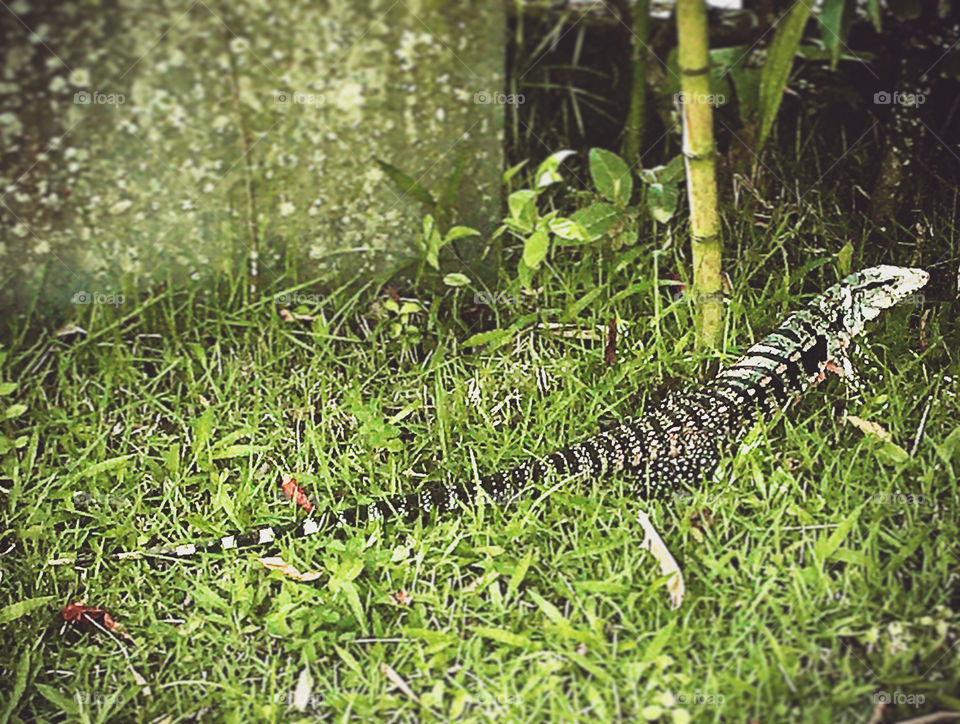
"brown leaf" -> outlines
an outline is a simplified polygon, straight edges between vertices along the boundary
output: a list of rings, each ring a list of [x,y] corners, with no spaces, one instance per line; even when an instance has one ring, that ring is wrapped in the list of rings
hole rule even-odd
[[[390,596],[397,604],[404,606],[408,606],[412,603],[413,597],[403,589],[399,589]]]
[[[607,343],[605,348],[604,359],[607,366],[611,366],[615,364],[617,359],[617,355],[616,351],[617,345],[617,326],[615,318],[611,318],[608,327]]]
[[[285,576],[294,580],[305,582],[312,581],[320,578],[322,574],[317,571],[300,572],[297,568],[278,557],[262,557],[258,559],[260,563],[271,570],[279,571]]]
[[[850,415],[845,416],[846,421],[854,426],[865,434],[874,436],[886,442],[892,439],[890,434],[882,425],[862,418]]]

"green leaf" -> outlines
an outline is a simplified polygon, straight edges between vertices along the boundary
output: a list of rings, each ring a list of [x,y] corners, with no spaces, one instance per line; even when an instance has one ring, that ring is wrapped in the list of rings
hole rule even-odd
[[[877,449],[875,454],[878,460],[882,463],[889,465],[899,465],[910,461],[910,456],[908,452],[892,441],[884,441]]]
[[[25,648],[21,655],[16,668],[15,680],[5,707],[0,714],[0,724],[5,724],[9,721],[10,717],[17,706],[25,690],[30,673],[30,652],[29,648]]]
[[[565,320],[575,320],[585,307],[591,304],[605,291],[603,287],[597,286],[589,291],[584,295],[569,305],[565,311],[564,316]]]
[[[133,454],[120,456],[101,461],[88,466],[81,473],[81,477],[90,477],[106,471],[112,470],[126,466]]]
[[[859,509],[841,522],[828,537],[819,539],[814,547],[814,552],[816,556],[821,562],[825,561],[841,546],[848,536],[857,520],[859,515]]]
[[[686,171],[684,161],[682,154],[678,154],[671,159],[667,164],[646,169],[641,169],[639,173],[641,180],[645,183],[650,184],[677,185],[685,180]]]
[[[936,446],[936,451],[941,460],[945,463],[950,463],[952,459],[960,454],[960,426],[958,426],[947,436],[941,444]]]
[[[474,633],[479,636],[500,642],[509,645],[519,647],[528,647],[532,643],[528,637],[502,629],[491,627],[480,626],[473,628]]]
[[[414,179],[394,166],[386,162],[379,159],[374,160],[398,189],[405,195],[412,197],[431,209],[436,206],[436,202],[431,193]]]
[[[586,243],[590,241],[591,237],[587,230],[577,221],[573,219],[561,217],[557,217],[550,220],[548,224],[550,231],[562,239],[572,241],[575,243]]]
[[[523,287],[527,289],[532,289],[533,274],[535,270],[530,267],[524,262],[522,257],[518,262],[517,271],[518,269],[518,280]]]
[[[549,247],[549,235],[547,231],[543,229],[539,229],[525,240],[522,261],[531,269],[536,269],[545,258]]]
[[[743,67],[739,65],[730,69],[730,75],[740,106],[740,115],[746,121],[755,123],[758,119],[759,113],[759,91],[762,73],[762,69]]]
[[[246,456],[263,452],[267,452],[270,448],[268,446],[245,444],[230,445],[214,452],[212,456],[212,460],[220,460]]]
[[[609,203],[599,202],[578,210],[570,217],[585,229],[588,241],[594,241],[608,233],[621,221],[623,213],[619,208]]]
[[[18,383],[14,382],[2,382],[0,385],[0,395],[8,395],[15,391],[18,387]]]
[[[879,0],[867,0],[867,7],[868,13],[875,28],[878,33],[882,31],[882,24]]]
[[[439,201],[437,205],[439,206],[438,213],[444,214],[454,206],[458,197],[461,183],[466,167],[467,156],[465,151],[459,151],[456,155],[453,171],[450,174],[444,181]]]
[[[536,195],[534,191],[527,189],[523,189],[512,193],[508,197],[508,207],[510,214],[509,221],[524,234],[528,234],[533,231],[537,218],[537,211],[535,203]]]
[[[675,183],[680,183],[684,181],[686,172],[683,154],[677,154],[664,166],[660,167],[662,170],[659,175],[660,181],[665,184]]]
[[[359,663],[348,651],[334,644],[333,648],[338,654],[347,666],[362,678],[366,675]]]
[[[358,577],[363,571],[363,559],[352,556],[348,556],[339,563],[336,570],[328,583],[328,588],[334,592],[338,591],[344,584],[352,581]]]
[[[5,624],[18,619],[31,612],[37,609],[48,606],[55,598],[55,596],[43,596],[23,600],[10,604],[0,609],[0,624]]]
[[[541,188],[562,181],[563,179],[558,170],[561,163],[570,156],[576,153],[571,150],[562,150],[552,154],[539,165],[536,174],[536,187]]]
[[[512,337],[512,330],[496,329],[483,332],[477,333],[464,340],[462,344],[463,347],[470,347],[491,344],[496,345],[508,338]]]
[[[527,164],[529,159],[524,159],[524,160],[507,169],[502,175],[502,182],[504,185],[508,184],[511,179]]]
[[[441,237],[436,223],[432,215],[426,214],[422,223],[422,235],[421,244],[425,251],[425,256],[427,263],[435,269],[439,271],[439,252],[444,243]]]
[[[618,227],[613,237],[614,241],[614,248],[618,249],[622,246],[631,246],[637,242],[639,237],[639,226],[636,214],[630,213],[624,213],[621,218],[621,223]]]
[[[518,562],[510,579],[507,588],[506,598],[510,598],[516,594],[532,563],[533,559],[532,551],[528,551]]]
[[[847,28],[844,22],[847,0],[824,0],[818,19],[821,30],[821,37],[830,54],[830,60],[831,70],[835,70],[840,57],[841,49],[845,42]]]
[[[444,245],[459,239],[472,236],[479,236],[480,234],[479,230],[464,226],[454,226],[448,231],[444,237]]]
[[[518,219],[522,217],[530,205],[534,202],[536,195],[534,191],[527,189],[522,189],[511,193],[508,197],[508,207],[512,218]]]
[[[783,92],[793,65],[793,59],[801,40],[804,28],[811,11],[812,4],[797,2],[792,8],[785,19],[779,24],[776,35],[769,48],[761,74],[759,100],[761,121],[756,152],[759,151],[769,134],[782,100]]]
[[[61,693],[51,686],[46,684],[36,683],[34,685],[37,692],[58,709],[69,716],[77,716],[79,712],[77,704],[73,699]]]
[[[537,605],[545,616],[554,626],[558,634],[565,638],[581,641],[590,636],[585,636],[576,630],[564,616],[556,606],[545,599],[535,590],[531,589],[527,592],[530,597]]]
[[[195,456],[210,440],[214,424],[214,412],[212,407],[206,407],[200,417],[194,421],[194,435],[193,452]]]
[[[462,287],[467,285],[470,283],[470,279],[465,275],[461,273],[450,273],[444,276],[443,281],[447,286],[456,287]]]
[[[659,719],[663,716],[663,710],[660,706],[654,705],[648,705],[643,708],[640,715],[647,721],[653,721]]]
[[[628,166],[618,155],[604,149],[594,148],[589,151],[589,166],[592,179],[599,193],[605,198],[622,206],[628,204],[633,188],[633,179]]]
[[[12,419],[20,416],[27,411],[28,407],[24,404],[18,403],[9,406],[4,413],[4,417],[7,419]]]
[[[837,254],[837,263],[842,276],[846,276],[850,273],[854,248],[852,244],[848,241]]]
[[[349,606],[362,629],[366,630],[366,619],[357,588],[352,582],[347,581],[341,584],[339,591],[345,595]]]
[[[656,183],[650,185],[647,194],[647,205],[653,217],[660,223],[665,223],[671,219],[675,213],[678,205],[679,197],[679,193],[678,188],[674,185],[667,185]]]

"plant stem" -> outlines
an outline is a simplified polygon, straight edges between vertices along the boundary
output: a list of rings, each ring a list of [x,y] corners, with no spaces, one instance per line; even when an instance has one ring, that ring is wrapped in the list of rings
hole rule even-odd
[[[696,311],[696,328],[698,345],[717,346],[723,327],[723,311],[721,265],[722,247],[716,185],[716,155],[713,130],[706,7],[704,0],[678,0],[676,10],[678,37],[678,60],[681,73],[681,92],[680,104],[683,126],[683,150],[685,161],[690,218],[693,271],[693,288]]]
[[[633,8],[632,59],[632,83],[629,109],[624,130],[623,155],[630,165],[639,162],[640,148],[644,137],[646,105],[646,75],[648,54],[647,49],[650,22],[649,13],[649,0],[637,0]]]

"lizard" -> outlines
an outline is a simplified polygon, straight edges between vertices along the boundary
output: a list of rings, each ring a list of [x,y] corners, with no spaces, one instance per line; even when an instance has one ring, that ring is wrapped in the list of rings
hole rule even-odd
[[[625,420],[611,429],[548,455],[530,458],[512,468],[480,477],[471,484],[433,484],[414,492],[385,497],[371,503],[340,510],[332,507],[281,527],[268,526],[206,540],[110,554],[107,560],[122,560],[146,555],[183,557],[253,546],[267,546],[286,534],[299,538],[382,520],[413,519],[436,510],[443,514],[487,500],[495,504],[508,504],[533,494],[544,482],[558,478],[569,481],[625,474],[633,476],[638,498],[653,498],[705,480],[715,471],[724,456],[735,450],[759,417],[772,418],[831,371],[857,386],[849,353],[853,340],[884,310],[917,296],[931,278],[925,269],[879,265],[850,274],[785,318],[778,327],[747,349],[742,356],[701,387],[669,393],[663,401],[638,418]],[[90,561],[90,556],[52,560],[51,564],[78,564]]]

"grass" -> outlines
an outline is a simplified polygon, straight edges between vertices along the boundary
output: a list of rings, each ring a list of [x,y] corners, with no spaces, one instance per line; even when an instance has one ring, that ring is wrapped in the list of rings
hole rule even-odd
[[[174,543],[297,516],[279,491],[280,473],[291,472],[316,500],[350,503],[408,489],[425,481],[466,479],[595,433],[611,421],[641,412],[673,382],[700,379],[773,327],[777,318],[840,276],[833,254],[854,234],[831,208],[813,207],[800,233],[790,204],[781,202],[761,229],[747,213],[732,214],[730,255],[737,258],[722,357],[694,351],[689,307],[669,296],[659,276],[684,264],[661,231],[632,250],[554,257],[536,297],[502,289],[517,304],[495,310],[501,327],[532,311],[546,324],[527,325],[499,349],[463,349],[470,292],[426,287],[403,292],[420,299],[419,344],[395,337],[377,285],[338,288],[307,310],[319,321],[284,323],[272,302],[215,302],[197,293],[159,293],[125,312],[91,304],[79,339],[16,333],[2,374],[21,383],[8,400],[28,407],[4,432],[25,437],[25,445],[2,459],[3,527],[0,668],[0,719],[11,721],[97,721],[466,719],[503,721],[649,719],[667,722],[739,720],[866,721],[880,691],[895,697],[897,716],[960,706],[957,478],[960,416],[955,311],[936,308],[920,352],[917,309],[894,308],[869,328],[859,359],[869,392],[851,400],[836,380],[816,387],[788,415],[757,428],[750,447],[725,464],[717,481],[663,500],[637,501],[626,479],[545,490],[541,498],[507,509],[482,508],[440,520],[367,527],[343,537],[279,542],[279,555],[299,568],[323,573],[315,583],[298,583],[266,569],[250,551],[211,556],[165,565],[96,563],[81,570],[49,567],[45,561],[83,548],[98,554],[163,541]],[[639,509],[648,510],[685,573],[688,598],[672,611],[658,566],[640,547]],[[136,643],[64,626],[59,610],[77,598],[110,611]],[[923,435],[909,461],[894,463],[884,445],[839,420],[841,409],[883,425],[909,452],[929,402]],[[624,322],[616,365],[604,364],[605,329],[613,316]],[[854,267],[893,259],[857,245]],[[935,221],[948,239],[954,222],[946,216]],[[800,242],[814,237],[823,250],[811,251]],[[413,597],[407,606],[395,600],[398,589]]]

